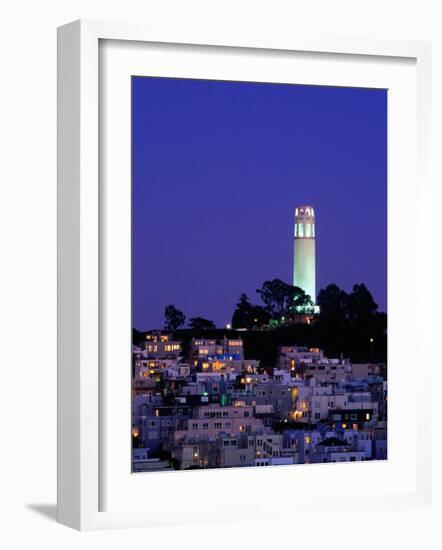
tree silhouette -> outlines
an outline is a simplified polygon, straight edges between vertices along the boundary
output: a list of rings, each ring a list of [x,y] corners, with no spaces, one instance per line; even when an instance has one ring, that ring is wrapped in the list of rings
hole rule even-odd
[[[300,313],[309,313],[313,312],[313,303],[310,297],[301,288],[290,285],[279,279],[274,279],[269,281],[265,281],[260,289],[256,289],[266,307],[266,309],[273,318],[290,317]]]
[[[189,328],[193,329],[194,330],[208,330],[215,329],[216,327],[213,321],[205,319],[201,317],[194,317],[189,320],[188,324]]]
[[[341,324],[348,319],[348,305],[349,295],[335,284],[331,284],[318,292],[317,303],[320,309],[320,319],[331,323],[336,322]]]
[[[360,284],[354,284],[352,292],[348,297],[348,315],[352,323],[358,323],[365,322],[372,318],[378,309],[378,305],[374,302],[373,298],[364,283]]]
[[[232,318],[232,326],[234,329],[241,328],[249,329],[262,327],[263,325],[268,324],[270,317],[269,313],[261,306],[251,304],[246,294],[242,293],[238,302]]]
[[[164,328],[168,331],[175,331],[180,327],[184,325],[186,317],[183,312],[177,309],[173,304],[170,304],[165,307],[164,315],[165,319],[165,324]]]
[[[334,284],[329,285],[319,292],[317,301],[320,308],[319,320],[317,324],[319,339],[330,355],[337,355],[343,352],[351,355],[353,359],[362,360],[372,359],[379,354],[383,356],[386,345],[387,315],[378,311],[378,307],[366,286],[362,283],[354,285],[351,293],[347,293]]]

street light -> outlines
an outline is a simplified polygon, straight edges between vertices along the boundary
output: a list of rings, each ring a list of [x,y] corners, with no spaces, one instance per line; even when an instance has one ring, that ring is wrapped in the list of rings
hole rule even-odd
[[[371,336],[369,340],[370,344],[370,359],[373,360],[373,354],[374,342],[374,338],[372,337]]]

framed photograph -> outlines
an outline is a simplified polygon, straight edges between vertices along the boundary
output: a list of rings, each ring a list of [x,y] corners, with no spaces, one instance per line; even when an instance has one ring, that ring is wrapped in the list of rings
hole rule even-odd
[[[431,198],[429,143],[431,48],[430,43],[347,38],[275,37],[270,43],[251,37],[169,35],[137,25],[78,21],[60,28],[58,42],[59,323],[58,390],[58,521],[80,530],[275,517],[316,512],[336,504],[381,509],[428,506],[431,494],[430,454],[425,444],[430,403],[422,385],[430,377],[430,361],[421,360],[422,378],[414,377],[415,356],[428,357],[428,336],[431,332],[431,215],[425,206]],[[409,301],[410,289],[419,289]]]

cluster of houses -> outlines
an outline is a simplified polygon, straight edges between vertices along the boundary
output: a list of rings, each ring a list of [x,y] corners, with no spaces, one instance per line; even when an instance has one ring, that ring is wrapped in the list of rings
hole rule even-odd
[[[322,350],[293,345],[280,347],[275,365],[261,365],[259,360],[245,358],[243,342],[240,338],[208,339],[192,339],[187,348],[167,334],[156,332],[147,334],[145,344],[133,347],[132,418],[133,472],[187,469],[361,461],[387,458],[387,392],[386,367],[382,364],[355,364],[344,358],[332,359],[325,357]]]

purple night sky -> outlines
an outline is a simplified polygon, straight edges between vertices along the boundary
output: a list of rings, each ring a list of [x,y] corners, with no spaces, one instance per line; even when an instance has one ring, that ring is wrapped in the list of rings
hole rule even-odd
[[[332,282],[349,292],[353,284],[364,282],[382,311],[386,311],[387,277],[387,90],[134,77],[132,81],[133,223],[132,265],[133,271],[133,326],[141,330],[161,328],[164,322],[164,307],[171,302],[189,317],[200,316],[213,320],[220,327],[229,322],[240,294],[245,291],[253,303],[260,303],[256,290],[266,280],[276,278],[292,283],[294,207],[300,204],[310,204],[315,207],[317,291]]]

